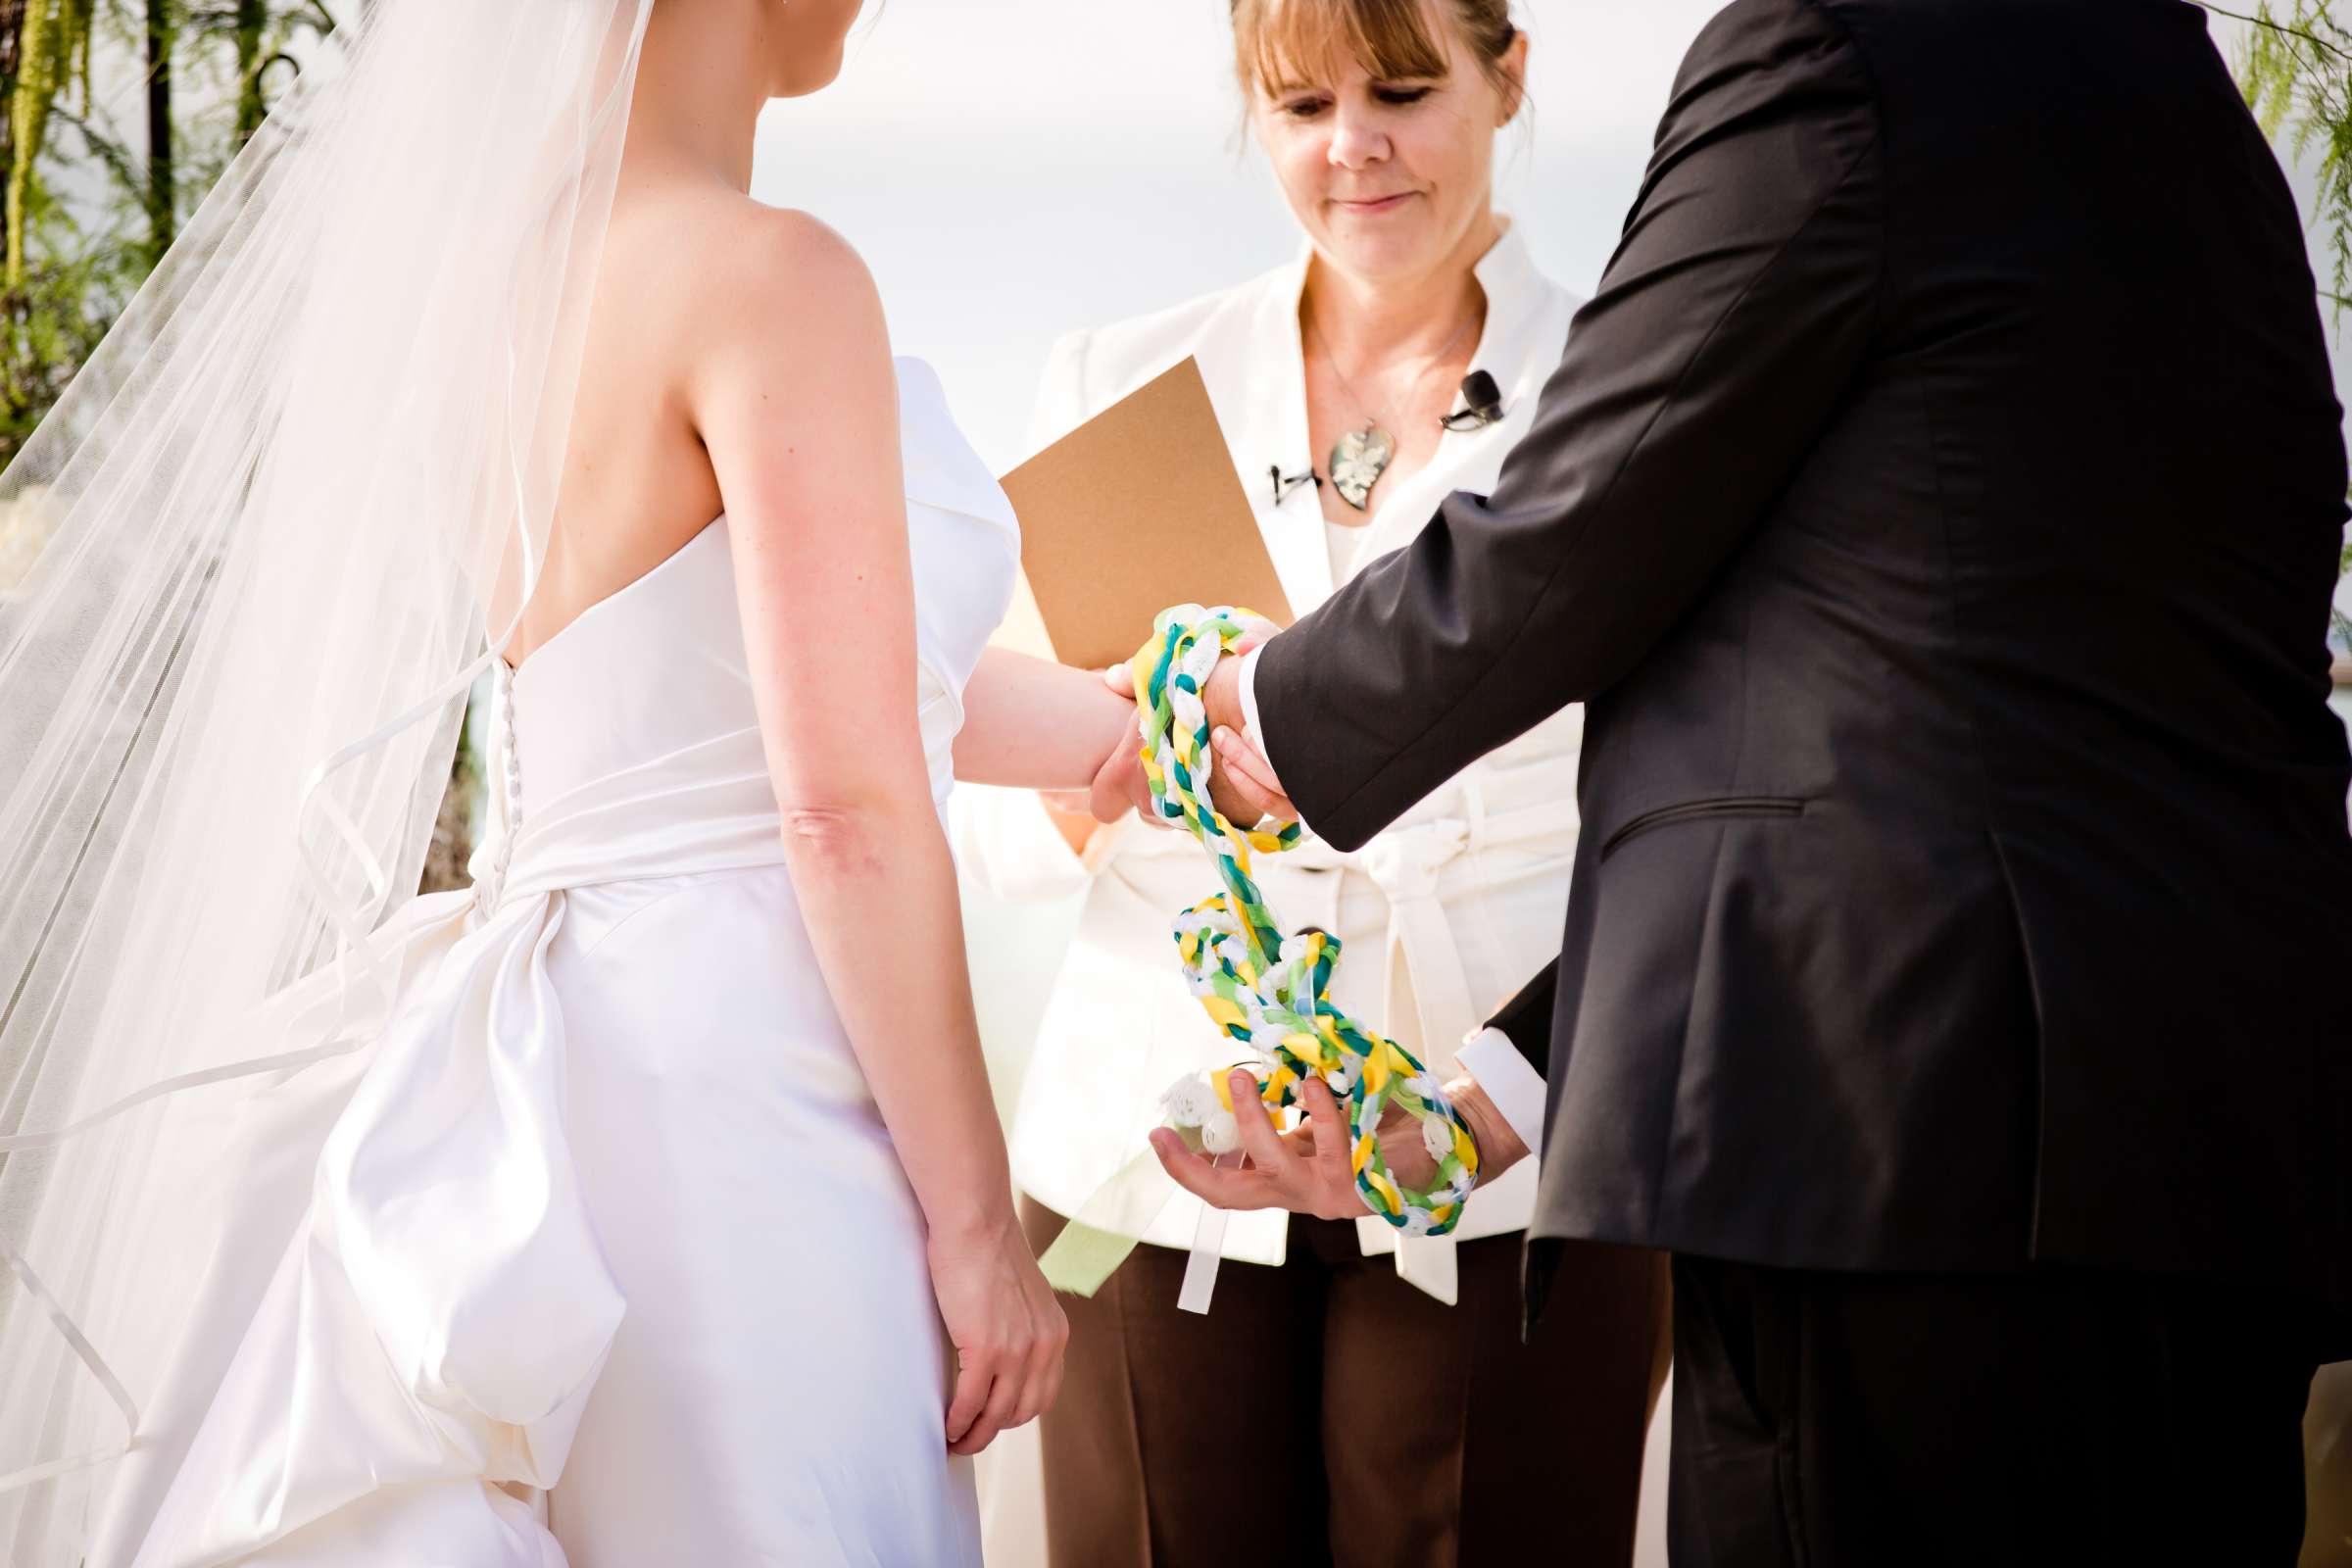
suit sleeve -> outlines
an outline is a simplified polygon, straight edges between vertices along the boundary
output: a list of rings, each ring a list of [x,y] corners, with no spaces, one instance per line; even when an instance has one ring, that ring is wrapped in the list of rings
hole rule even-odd
[[[1548,1071],[1550,1061],[1550,1041],[1557,989],[1558,961],[1556,957],[1489,1019],[1486,1027],[1500,1032],[1540,1074]]]
[[[1546,1080],[1558,959],[1553,960],[1461,1047],[1457,1064],[1484,1089],[1494,1107],[1530,1151],[1540,1151],[1544,1143],[1548,1091]]]
[[[1875,322],[1883,234],[1878,115],[1872,82],[1853,43],[1810,0],[1740,0],[1711,23],[1686,60],[1626,232],[1593,299],[1579,313],[1528,434],[1506,462],[1492,499],[1455,494],[1411,546],[1371,568],[1260,652],[1252,682],[1267,754],[1303,817],[1327,842],[1351,851],[1462,767],[1570,703],[1589,699],[1628,672],[1691,608],[1788,480],[1857,369]]]

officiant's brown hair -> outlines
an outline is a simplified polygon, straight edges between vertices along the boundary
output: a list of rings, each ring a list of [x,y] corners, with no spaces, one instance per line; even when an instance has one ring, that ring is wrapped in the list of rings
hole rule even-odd
[[[1506,61],[1518,31],[1511,20],[1509,0],[1230,0],[1238,71],[1245,85],[1270,97],[1296,82],[1301,67],[1352,57],[1378,81],[1436,78],[1447,74],[1447,51],[1430,27],[1433,11],[1449,15],[1458,38],[1514,111],[1522,86],[1511,74]]]

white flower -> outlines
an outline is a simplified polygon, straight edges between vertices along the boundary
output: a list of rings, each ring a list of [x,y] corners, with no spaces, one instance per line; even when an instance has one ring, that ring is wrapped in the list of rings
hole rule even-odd
[[[1221,655],[1221,649],[1215,638],[1203,638],[1187,648],[1174,662],[1170,677],[1178,673],[1191,676],[1196,687],[1204,687]],[[1172,698],[1181,690],[1171,677],[1167,690]]]
[[[1212,1156],[1232,1152],[1241,1147],[1237,1120],[1234,1114],[1220,1106],[1215,1108],[1200,1125],[1202,1145]]]
[[[1444,1116],[1431,1116],[1421,1122],[1420,1129],[1424,1146],[1432,1160],[1441,1164],[1455,1151],[1452,1125]]]
[[[1419,1237],[1428,1234],[1434,1222],[1427,1211],[1417,1210],[1408,1210],[1399,1229],[1402,1234],[1409,1237]]]
[[[1171,688],[1168,694],[1174,722],[1180,733],[1200,734],[1207,729],[1205,710],[1200,696],[1178,687]],[[1205,778],[1211,761],[1211,753],[1202,752],[1198,771]]]
[[[1194,1073],[1179,1078],[1162,1093],[1161,1103],[1170,1124],[1179,1127],[1200,1127],[1213,1114],[1223,1114],[1214,1091],[1201,1075]]]

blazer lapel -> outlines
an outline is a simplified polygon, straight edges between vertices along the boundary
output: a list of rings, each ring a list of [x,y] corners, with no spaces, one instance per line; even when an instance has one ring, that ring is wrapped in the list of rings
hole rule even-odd
[[[1330,597],[1333,588],[1328,548],[1315,487],[1311,482],[1286,487],[1289,493],[1277,503],[1275,473],[1298,478],[1320,466],[1310,452],[1302,356],[1298,311],[1311,251],[1305,248],[1292,265],[1269,276],[1257,310],[1243,314],[1254,341],[1230,346],[1230,364],[1249,367],[1248,385],[1236,389],[1238,404],[1249,411],[1242,423],[1227,435],[1243,461],[1244,476],[1254,514],[1294,617],[1304,615]]]

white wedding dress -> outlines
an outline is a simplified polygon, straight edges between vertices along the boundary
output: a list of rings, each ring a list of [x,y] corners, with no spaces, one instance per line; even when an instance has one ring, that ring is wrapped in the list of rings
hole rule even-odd
[[[653,1564],[977,1565],[981,1552],[969,1463],[946,1453],[943,1411],[952,1369],[927,1273],[922,1218],[815,962],[783,859],[721,517],[647,575],[588,612],[499,683],[492,791],[508,806],[504,827],[475,858],[473,890],[414,901],[375,939],[399,978],[390,1027],[368,1050],[288,1075],[244,1098],[235,1148],[199,1211],[222,1216],[216,1262],[88,1557],[89,1568],[234,1563],[398,1568],[653,1568]],[[937,801],[945,807],[962,688],[1009,599],[1019,549],[1009,506],[957,430],[928,368],[902,360],[900,384],[921,671],[915,703]],[[273,1005],[325,1013],[330,990],[316,979]]]

